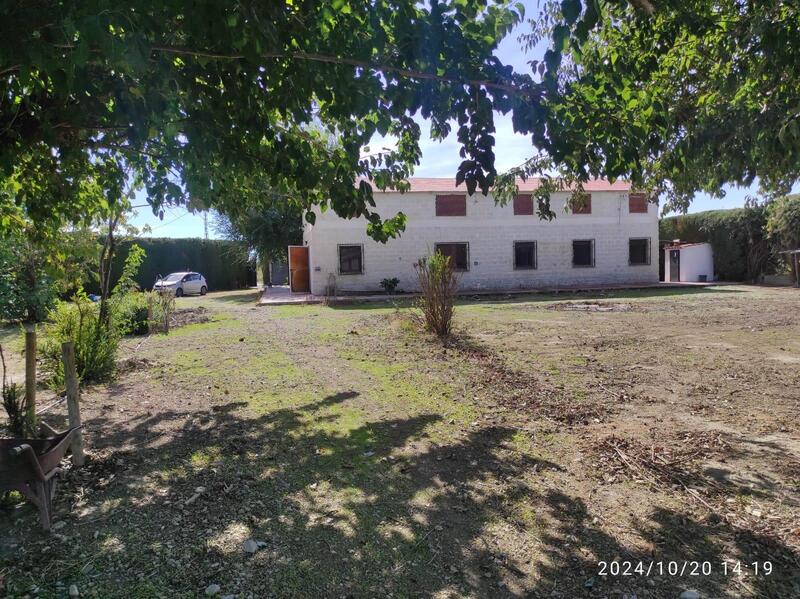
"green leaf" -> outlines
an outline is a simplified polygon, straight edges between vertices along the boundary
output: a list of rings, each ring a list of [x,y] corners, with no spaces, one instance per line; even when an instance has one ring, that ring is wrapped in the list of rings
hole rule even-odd
[[[567,24],[572,24],[576,21],[580,14],[581,8],[581,4],[580,0],[563,0],[561,3],[561,12]]]

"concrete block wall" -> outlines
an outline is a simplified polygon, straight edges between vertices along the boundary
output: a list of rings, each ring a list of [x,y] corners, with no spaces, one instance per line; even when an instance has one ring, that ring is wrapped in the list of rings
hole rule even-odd
[[[311,291],[315,294],[323,294],[331,274],[335,277],[337,289],[344,292],[379,291],[381,279],[396,277],[400,280],[399,289],[406,291],[418,290],[414,266],[419,258],[432,253],[437,242],[465,242],[469,243],[469,271],[461,273],[461,288],[466,289],[521,289],[559,286],[652,283],[658,281],[658,207],[651,204],[646,214],[628,214],[628,192],[592,192],[592,214],[572,214],[564,211],[568,193],[555,194],[551,202],[557,217],[552,221],[543,221],[536,215],[514,215],[512,205],[496,206],[492,197],[478,194],[466,197],[468,215],[461,217],[437,217],[435,213],[435,193],[375,193],[376,210],[382,217],[391,217],[401,210],[408,218],[406,229],[400,238],[381,245],[367,237],[365,219],[341,219],[332,212],[318,213],[315,225],[305,227],[304,241],[310,248]],[[338,274],[338,248],[339,244],[359,244],[363,246],[363,274]],[[537,241],[538,267],[533,270],[514,270],[514,241]],[[595,239],[595,267],[572,267],[572,241],[578,239]],[[629,266],[628,244],[630,238],[650,238],[650,265]]]

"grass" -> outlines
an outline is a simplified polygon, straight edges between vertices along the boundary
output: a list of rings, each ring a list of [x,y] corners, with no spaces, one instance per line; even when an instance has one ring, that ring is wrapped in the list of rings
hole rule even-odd
[[[124,371],[112,385],[84,388],[82,407],[92,459],[82,472],[66,472],[57,501],[58,537],[40,534],[28,507],[0,514],[0,595],[23,596],[35,584],[42,598],[61,597],[72,583],[87,597],[199,597],[210,583],[237,597],[395,596],[494,597],[549,596],[555,588],[565,596],[583,596],[597,560],[623,556],[681,559],[689,554],[710,559],[772,559],[776,565],[775,577],[743,580],[751,596],[790,596],[797,540],[772,531],[794,529],[796,434],[796,364],[768,357],[800,358],[794,295],[742,286],[683,290],[648,290],[602,294],[513,296],[459,301],[456,326],[462,342],[444,346],[416,330],[407,304],[255,307],[250,292],[180,298],[179,307],[208,309],[212,319],[157,336],[126,340],[123,354],[143,366]],[[611,435],[653,446],[691,445],[701,432],[727,439],[723,462],[702,459],[686,464],[697,477],[697,491],[731,520],[719,520],[681,489],[648,485],[596,452],[597,444]],[[690,585],[713,597],[742,597],[737,582],[717,574],[702,579],[596,579],[594,593],[674,597]],[[636,308],[625,312],[584,312],[559,309],[565,301],[625,302]],[[563,419],[558,407],[579,404],[599,417],[576,422]],[[722,492],[706,494],[705,486],[724,467],[728,483]],[[264,544],[254,555],[244,554],[241,544],[250,537]],[[753,521],[754,506],[770,518]]]

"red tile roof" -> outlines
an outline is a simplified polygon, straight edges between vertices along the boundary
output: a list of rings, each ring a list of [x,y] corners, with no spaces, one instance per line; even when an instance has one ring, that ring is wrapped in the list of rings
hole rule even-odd
[[[462,184],[456,187],[454,178],[438,178],[412,177],[408,179],[410,186],[409,192],[466,192],[466,186]],[[600,179],[596,179],[584,183],[584,189],[589,192],[612,191],[628,191],[632,188],[629,183],[624,181],[616,181],[612,183],[606,180]],[[535,190],[540,185],[540,180],[536,178],[529,178],[527,181],[517,180],[517,185],[520,192],[529,192]],[[381,193],[377,189],[376,193]]]

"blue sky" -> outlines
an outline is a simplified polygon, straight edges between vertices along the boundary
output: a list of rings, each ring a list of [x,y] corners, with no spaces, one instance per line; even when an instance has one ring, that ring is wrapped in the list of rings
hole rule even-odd
[[[131,221],[136,227],[151,226],[150,236],[161,237],[204,237],[204,219],[202,214],[193,214],[182,208],[166,209],[163,221],[159,220],[148,207],[138,209],[137,214]],[[458,154],[459,147],[454,134],[441,143],[429,140],[427,124],[420,120],[423,130],[421,142],[422,150],[422,160],[415,172],[415,176],[440,177],[454,177],[460,158]],[[500,171],[518,165],[533,153],[531,141],[527,137],[513,133],[510,116],[496,114],[496,154],[497,166]],[[498,56],[503,62],[512,65],[518,72],[528,72],[527,61],[542,57],[545,47],[541,45],[528,54],[523,53],[517,40],[518,32],[513,32],[499,45]],[[704,194],[697,194],[690,208],[690,212],[743,206],[746,196],[756,194],[757,190],[753,188],[728,188],[726,197],[719,199],[712,198]],[[537,0],[525,0],[526,14],[530,16],[536,14]],[[145,204],[145,198],[142,194],[134,204]],[[209,238],[215,236],[209,217]],[[373,147],[380,146],[380,140],[374,140]],[[527,28],[528,24],[523,24],[520,28]]]

